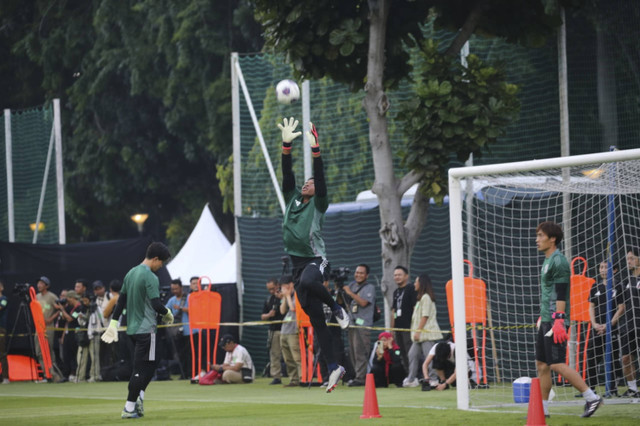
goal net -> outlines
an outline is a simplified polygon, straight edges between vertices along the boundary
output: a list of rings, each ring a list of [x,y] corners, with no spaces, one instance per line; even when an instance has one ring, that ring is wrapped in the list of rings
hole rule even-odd
[[[535,356],[536,323],[540,309],[540,270],[545,256],[535,248],[536,228],[540,222],[553,221],[563,226],[564,238],[559,248],[572,265],[570,314],[571,323],[566,362],[583,376],[599,395],[609,394],[623,377],[619,368],[618,334],[607,329],[602,338],[594,338],[595,331],[589,321],[589,293],[592,286],[605,285],[604,296],[598,299],[609,319],[617,307],[610,289],[630,279],[624,254],[640,244],[640,149],[524,162],[451,169],[449,175],[454,311],[454,330],[466,329],[476,339],[456,339],[456,351],[458,407],[462,409],[511,405],[526,408],[528,404],[515,402],[523,390],[516,379],[536,377]],[[585,404],[574,388],[566,385],[561,377],[553,375],[553,404]],[[469,389],[466,368],[466,352],[475,357],[480,387]],[[486,302],[481,301],[477,291],[471,291],[471,281],[464,266],[465,261],[473,265],[473,278],[484,282]],[[633,313],[628,310],[620,321],[629,320]],[[599,264],[605,262],[604,277],[600,276]],[[487,309],[478,315],[477,307],[484,303]],[[596,360],[589,369],[589,358]],[[620,385],[620,394],[627,389]]]

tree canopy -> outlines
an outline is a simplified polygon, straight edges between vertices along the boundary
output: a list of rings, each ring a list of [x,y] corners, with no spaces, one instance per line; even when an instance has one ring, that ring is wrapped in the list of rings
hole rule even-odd
[[[10,51],[18,66],[0,68],[0,74],[14,73],[10,79],[39,89],[12,96],[11,108],[42,104],[43,99],[62,98],[64,112],[63,135],[69,240],[91,240],[126,236],[136,232],[128,216],[139,211],[151,213],[147,229],[158,238],[163,238],[166,226],[177,247],[187,235],[207,199],[218,219],[222,219],[222,202],[215,175],[217,162],[225,162],[231,151],[230,51],[257,51],[262,47],[259,31],[246,1],[177,0],[114,2],[108,0],[51,2],[39,0],[34,2],[3,2],[3,34],[1,48]],[[221,224],[231,238],[233,230],[231,216],[227,215]],[[26,83],[17,72],[31,68],[37,71],[25,74],[33,77]]]

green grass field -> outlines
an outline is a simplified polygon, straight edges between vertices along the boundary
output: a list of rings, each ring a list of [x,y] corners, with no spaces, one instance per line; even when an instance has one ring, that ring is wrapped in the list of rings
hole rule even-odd
[[[394,388],[376,390],[381,419],[361,419],[365,389],[340,386],[331,394],[326,394],[322,388],[286,388],[268,385],[270,379],[260,378],[254,384],[204,386],[192,385],[187,381],[176,380],[150,383],[146,393],[144,419],[121,420],[120,415],[127,392],[127,383],[38,384],[27,382],[17,382],[0,386],[0,423],[8,425],[97,425],[130,422],[164,425],[208,425],[213,424],[238,425],[344,425],[370,423],[384,425],[411,424],[460,425],[526,425],[526,406],[496,408],[485,410],[461,411],[456,409],[456,395],[454,390],[442,392],[421,392],[420,388],[399,389]],[[591,419],[581,419],[582,406],[555,406],[551,408],[552,417],[546,423],[550,425],[640,425],[640,404],[609,404],[605,403]]]

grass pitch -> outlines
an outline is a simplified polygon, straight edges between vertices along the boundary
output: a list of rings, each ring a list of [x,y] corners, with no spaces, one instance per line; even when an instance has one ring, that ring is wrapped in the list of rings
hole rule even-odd
[[[150,383],[145,398],[145,417],[141,419],[123,420],[119,418],[127,393],[127,383],[38,384],[27,382],[17,382],[0,386],[0,418],[3,425],[101,425],[123,423],[138,423],[164,425],[209,425],[213,424],[238,425],[345,425],[369,423],[379,425],[418,424],[451,425],[526,425],[526,405],[468,411],[456,410],[456,395],[454,390],[423,392],[418,388],[400,389],[395,387],[376,390],[381,419],[360,419],[363,409],[365,387],[350,388],[340,385],[332,394],[326,394],[323,388],[315,387],[286,388],[269,385],[270,379],[258,378],[254,384],[204,386],[192,385],[187,381],[175,380]],[[581,419],[582,406],[553,406],[547,425],[640,425],[640,404],[610,404],[606,402],[591,419]]]

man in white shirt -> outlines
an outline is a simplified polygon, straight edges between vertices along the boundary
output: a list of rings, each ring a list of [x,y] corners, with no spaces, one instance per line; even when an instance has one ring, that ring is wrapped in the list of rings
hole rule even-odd
[[[221,379],[222,383],[249,383],[253,381],[255,376],[255,369],[251,358],[247,350],[236,342],[234,336],[227,334],[222,337],[219,345],[227,352],[224,361],[222,365],[213,365],[213,369],[221,373]]]

